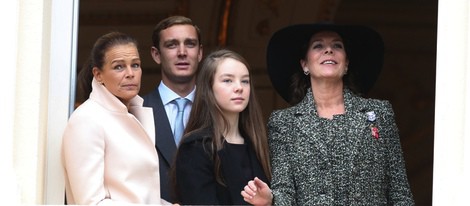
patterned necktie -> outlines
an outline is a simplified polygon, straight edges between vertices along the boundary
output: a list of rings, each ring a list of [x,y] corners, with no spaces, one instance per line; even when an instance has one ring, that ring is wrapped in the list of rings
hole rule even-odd
[[[186,104],[189,101],[185,98],[178,98],[173,101],[176,105],[177,105],[178,109],[177,115],[175,120],[174,129],[174,137],[176,145],[178,146],[184,131],[184,125],[183,121],[184,111]]]

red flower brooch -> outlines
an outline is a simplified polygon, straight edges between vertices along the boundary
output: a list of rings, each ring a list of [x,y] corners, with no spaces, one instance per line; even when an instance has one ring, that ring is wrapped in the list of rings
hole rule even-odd
[[[369,128],[370,126],[372,136],[376,139],[380,138],[379,137],[379,133],[378,128],[376,124],[376,115],[374,111],[371,111],[366,113],[367,117],[367,121],[369,122]]]

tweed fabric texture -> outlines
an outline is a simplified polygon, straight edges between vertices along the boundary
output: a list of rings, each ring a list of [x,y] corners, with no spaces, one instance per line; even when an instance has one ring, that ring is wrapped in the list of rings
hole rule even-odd
[[[345,114],[334,116],[332,120],[319,117],[317,113],[311,89],[309,89],[305,98],[298,104],[292,107],[281,110],[277,110],[272,113],[268,123],[269,137],[273,171],[272,188],[275,205],[408,205],[414,205],[408,181],[397,127],[394,118],[394,113],[391,105],[388,101],[364,98],[357,96],[347,89],[344,90]],[[373,136],[372,127],[376,128],[379,136]],[[375,114],[375,118],[368,118],[367,112]]]

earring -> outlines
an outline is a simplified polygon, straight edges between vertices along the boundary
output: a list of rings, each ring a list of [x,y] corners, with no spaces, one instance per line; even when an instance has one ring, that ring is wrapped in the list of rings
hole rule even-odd
[[[342,75],[346,75],[348,71],[348,70],[347,66],[344,71],[344,74]]]
[[[307,67],[306,68],[305,66],[304,71],[303,73],[307,76],[308,76],[310,72],[309,71]]]

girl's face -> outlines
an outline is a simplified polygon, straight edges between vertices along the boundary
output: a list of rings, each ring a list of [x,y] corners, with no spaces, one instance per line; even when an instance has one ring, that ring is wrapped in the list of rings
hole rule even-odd
[[[237,114],[243,111],[246,107],[248,105],[250,93],[250,79],[248,70],[246,66],[242,63],[234,59],[230,58],[226,58],[221,61],[216,70],[214,77],[214,82],[212,87],[216,101],[218,105],[226,115],[233,114]]]
[[[306,60],[301,60],[301,65],[304,71],[309,70],[311,78],[322,79],[341,79],[347,71],[348,62],[343,42],[341,37],[335,32],[327,31],[323,31],[315,34],[311,37],[308,50],[306,56]]]
[[[141,68],[141,63],[138,51],[135,45],[131,43],[128,44],[112,46],[105,54],[102,71],[97,68],[93,68],[93,74],[97,81],[102,83],[107,89],[109,91],[119,99],[126,105],[128,105],[129,101],[137,95],[140,89],[142,71]]]

